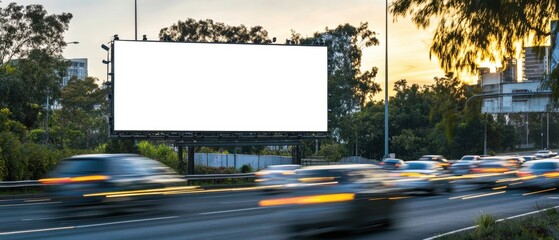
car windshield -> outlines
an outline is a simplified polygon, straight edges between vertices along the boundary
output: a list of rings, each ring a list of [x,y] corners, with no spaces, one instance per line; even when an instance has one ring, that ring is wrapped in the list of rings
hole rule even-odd
[[[536,153],[549,153],[549,151],[547,150],[541,150]]]
[[[460,159],[463,161],[469,161],[474,160],[474,157],[472,156],[465,156]]]
[[[83,174],[90,174],[99,173],[103,172],[105,167],[104,162],[100,159],[67,159],[62,161],[55,172],[55,174],[64,175],[69,175],[71,176]]]
[[[411,170],[426,170],[431,168],[432,167],[428,164],[423,163],[411,162],[412,163],[408,163],[404,169]]]
[[[556,164],[552,162],[538,162],[540,163],[535,163],[529,168],[532,169],[537,170],[550,169],[554,169],[556,168]]]

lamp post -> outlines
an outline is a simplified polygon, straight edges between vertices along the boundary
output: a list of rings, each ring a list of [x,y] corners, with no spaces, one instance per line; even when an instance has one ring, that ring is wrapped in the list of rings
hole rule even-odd
[[[46,95],[46,108],[45,127],[45,143],[43,144],[48,144],[49,136],[49,130],[48,125],[49,127],[48,121],[49,123],[50,102],[50,89],[51,88],[47,87]],[[64,44],[66,45],[75,44],[79,44],[79,42],[77,41],[73,41],[69,42],[65,42]]]
[[[389,155],[389,144],[388,139],[389,135],[388,126],[389,122],[388,109],[388,0],[386,0],[385,27],[385,100],[384,98],[385,104],[385,123],[384,136],[385,134],[384,143],[384,158],[387,158]]]

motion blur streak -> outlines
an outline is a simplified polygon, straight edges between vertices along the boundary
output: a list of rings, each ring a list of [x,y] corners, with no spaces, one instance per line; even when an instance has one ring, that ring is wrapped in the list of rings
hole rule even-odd
[[[410,198],[407,196],[401,196],[399,197],[393,197],[387,198],[390,200],[397,200]]]
[[[494,192],[485,194],[470,196],[462,198],[464,200],[470,199],[483,197],[488,196],[500,194],[507,192],[505,191],[501,191],[497,192]]]
[[[193,190],[197,188],[196,186],[190,186],[186,187],[176,187],[160,188],[154,189],[136,190],[126,191],[106,192],[87,194],[82,195],[85,197],[94,197],[101,196],[112,197],[125,196],[123,195],[130,196],[137,196],[141,195],[158,194],[163,194],[170,191],[189,190]]]
[[[60,178],[54,178],[40,179],[39,182],[43,184],[59,184],[75,182],[83,182],[96,181],[100,181],[109,179],[109,177],[108,176],[100,175],[93,175],[89,176],[83,176],[68,178],[70,177]]]
[[[26,233],[41,232],[49,231],[64,230],[69,229],[73,229],[76,227],[70,226],[66,227],[50,228],[41,229],[27,230],[22,231],[4,232],[0,232],[0,236],[5,235],[10,235]]]
[[[313,204],[324,203],[339,202],[350,201],[355,198],[355,194],[349,193],[341,193],[339,194],[331,194],[319,195],[299,197],[262,200],[259,202],[259,206],[274,206],[281,205],[302,204]]]
[[[499,186],[501,187],[497,187],[491,188],[494,190],[498,190],[505,189],[509,186]]]
[[[546,192],[557,190],[557,188],[549,188],[551,189],[546,189],[538,191],[527,193],[522,194],[522,196],[524,196],[536,194]]]

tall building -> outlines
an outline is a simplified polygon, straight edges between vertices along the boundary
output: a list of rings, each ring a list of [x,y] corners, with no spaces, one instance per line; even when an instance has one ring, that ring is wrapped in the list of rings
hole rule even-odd
[[[62,83],[61,87],[62,87],[66,86],[69,80],[73,77],[77,77],[77,79],[84,80],[88,75],[88,71],[87,58],[75,58],[73,59],[68,59],[72,62],[71,63],[70,67],[68,67],[67,72],[67,76],[63,77],[62,79]]]
[[[515,59],[509,59],[506,64],[506,65],[505,69],[501,71],[501,80],[502,78],[503,83],[510,83],[517,82],[517,60]]]
[[[523,65],[524,79],[528,81],[541,81],[549,72],[549,46],[542,46],[540,47],[526,47],[523,52],[524,58]]]

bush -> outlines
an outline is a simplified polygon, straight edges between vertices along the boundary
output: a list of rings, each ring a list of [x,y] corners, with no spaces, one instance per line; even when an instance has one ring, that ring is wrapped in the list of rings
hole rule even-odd
[[[491,214],[482,212],[478,218],[474,219],[475,224],[479,227],[476,228],[476,234],[480,235],[485,233],[492,228],[495,224],[495,220],[493,216]]]
[[[242,173],[249,173],[254,172],[254,171],[251,165],[249,164],[245,164],[243,165],[242,165],[240,169]]]

